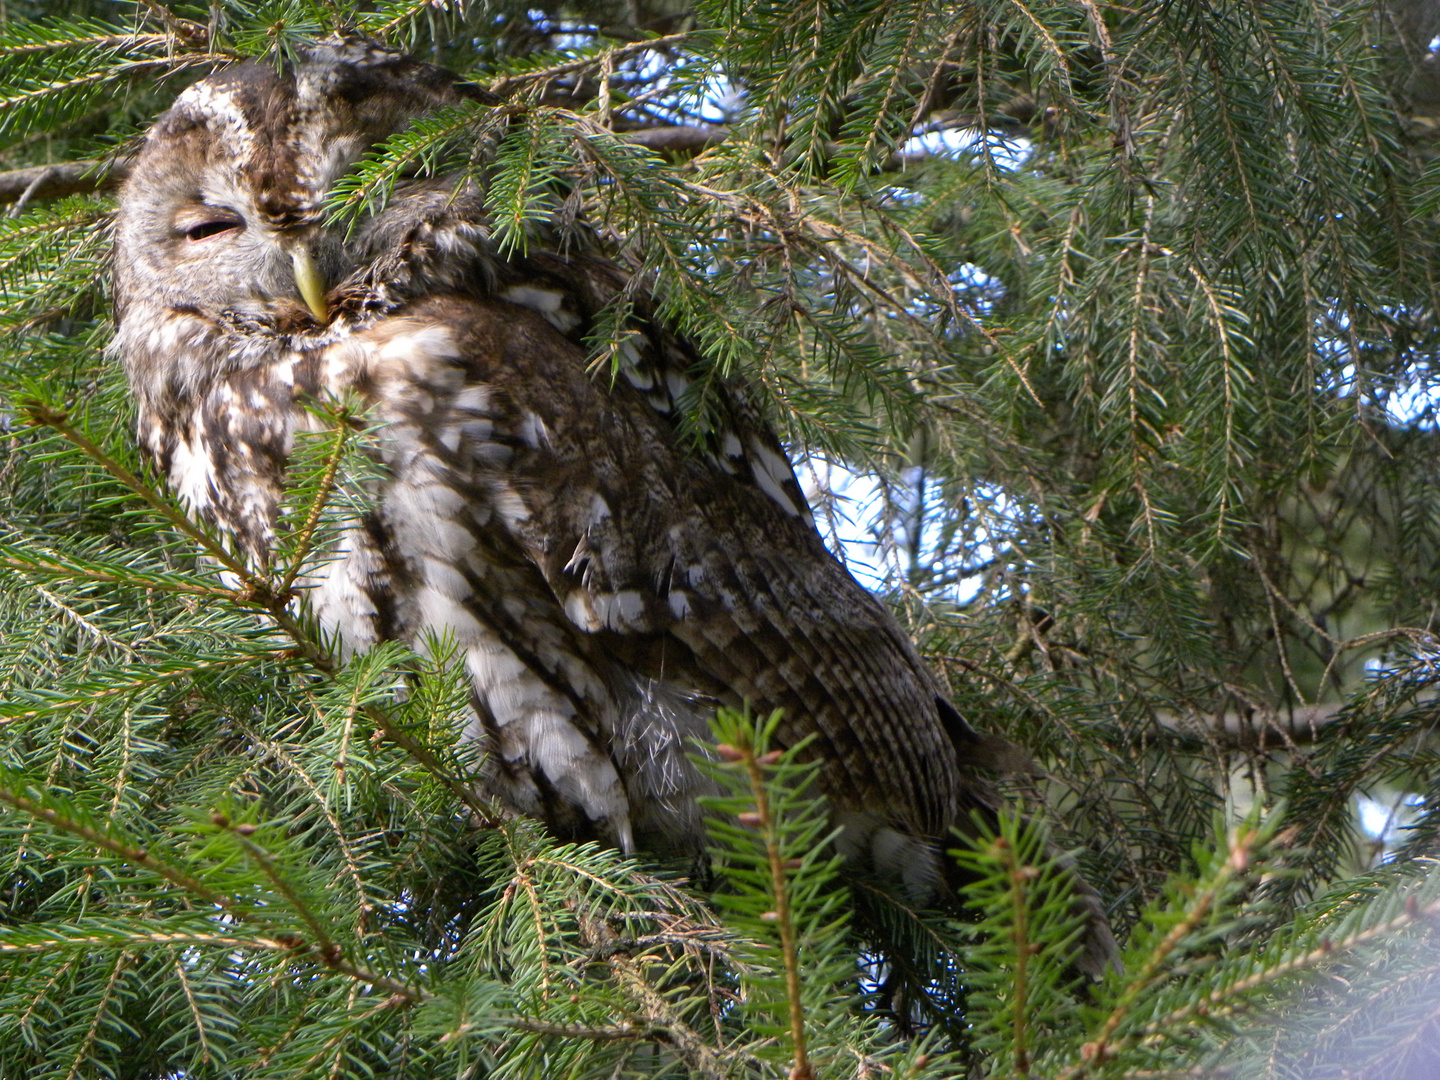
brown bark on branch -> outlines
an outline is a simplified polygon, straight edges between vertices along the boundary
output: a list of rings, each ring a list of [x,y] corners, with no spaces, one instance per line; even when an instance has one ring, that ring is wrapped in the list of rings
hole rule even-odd
[[[624,140],[659,152],[682,153],[697,153],[724,140],[729,132],[722,126],[704,124],[705,125],[656,127],[625,132],[620,135]]]
[[[70,195],[112,190],[128,175],[130,159],[123,158],[110,161],[84,161],[57,163],[0,173],[0,205],[63,197]]]
[[[114,190],[128,175],[131,158],[117,158],[109,161],[86,160],[37,166],[0,173],[0,207],[19,203],[22,207],[33,201]],[[729,134],[723,126],[705,124],[656,127],[616,133],[624,140],[663,153],[685,155],[698,153],[725,140]],[[881,167],[883,171],[898,171],[920,163],[931,155],[922,152],[891,155]]]
[[[1342,718],[1346,709],[1339,704],[1298,706],[1280,712],[1265,714],[1257,712],[1245,714],[1229,711],[1219,717],[1161,711],[1154,716],[1161,727],[1198,741],[1212,742],[1224,748],[1241,750],[1272,749],[1308,744],[1317,740],[1322,728]],[[1416,703],[1436,704],[1423,697]]]

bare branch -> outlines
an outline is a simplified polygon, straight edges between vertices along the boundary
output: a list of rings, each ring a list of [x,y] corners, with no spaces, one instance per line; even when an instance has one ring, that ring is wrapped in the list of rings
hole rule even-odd
[[[1275,712],[1242,712],[1229,711],[1219,716],[1160,711],[1156,713],[1156,723],[1182,736],[1217,743],[1221,746],[1236,749],[1261,749],[1312,743],[1318,739],[1323,728],[1346,715],[1345,706],[1336,704],[1298,706]]]
[[[0,205],[13,203],[23,200],[27,202],[111,190],[118,186],[128,175],[132,159],[127,157],[103,161],[91,160],[51,164],[0,173]]]
[[[717,125],[704,124],[692,126],[667,126],[642,129],[620,133],[620,137],[626,141],[660,152],[681,153],[697,153],[725,140],[728,135],[727,128]]]

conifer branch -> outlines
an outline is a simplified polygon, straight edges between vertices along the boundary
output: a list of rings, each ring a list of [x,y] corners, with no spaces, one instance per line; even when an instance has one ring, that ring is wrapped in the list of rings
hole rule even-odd
[[[209,533],[199,528],[156,491],[78,430],[71,422],[67,413],[38,400],[33,399],[20,403],[32,423],[53,429],[142,500],[178,531],[192,540],[222,567],[234,574],[249,589],[260,595],[267,591],[265,582],[254,575],[246,564],[234,555]]]
[[[128,49],[162,48],[173,44],[173,38],[167,34],[141,33],[115,33],[83,34],[58,38],[48,38],[27,42],[13,42],[0,45],[0,57],[11,57],[62,49],[108,48],[121,47]]]
[[[67,79],[58,79],[37,87],[23,90],[12,89],[0,97],[0,114],[41,98],[95,86],[162,69],[171,75],[191,68],[233,62],[233,57],[199,53],[160,58],[128,60],[97,71],[83,73]]]
[[[35,400],[24,403],[32,422],[53,428],[143,500],[176,529],[196,542],[204,551],[245,583],[245,589],[238,600],[260,606],[296,645],[303,657],[322,674],[333,675],[336,663],[325,648],[300,623],[291,610],[290,588],[276,589],[252,573],[248,566],[184,516],[151,488],[75,428],[65,413]],[[380,707],[367,704],[365,714],[388,738],[423,766],[475,813],[476,820],[492,828],[497,820],[493,808],[477,796],[472,786],[463,782],[441,764],[435,754],[411,736]],[[335,475],[331,471],[328,481],[333,485]]]
[[[667,1001],[650,985],[639,966],[626,956],[616,955],[607,960],[607,965],[617,976],[622,986],[638,1002],[641,1013],[652,1026],[649,1037],[673,1045],[693,1074],[706,1080],[720,1080],[730,1074],[717,1054],[696,1031],[684,1023]]]
[[[353,884],[359,909],[357,913],[357,925],[363,925],[368,902],[363,875],[343,824],[316,782],[299,762],[274,741],[266,739],[247,726],[242,725],[248,737],[268,754],[280,762],[299,780],[324,818],[344,858],[346,869]],[[354,700],[346,714],[354,717]],[[337,768],[342,763],[337,759]]]
[[[1029,1020],[1028,983],[1028,969],[1032,951],[1029,929],[1029,900],[1027,886],[1039,876],[1036,868],[1020,863],[1004,837],[997,837],[992,847],[1009,879],[1012,910],[1011,934],[1013,942],[1014,972],[1012,1015],[1012,1052],[1015,1070],[1022,1076],[1029,1076],[1031,1063],[1027,1029]]]
[[[102,990],[98,1001],[94,1003],[93,1016],[86,1032],[76,1046],[75,1052],[64,1080],[76,1080],[81,1076],[80,1069],[89,1056],[94,1045],[104,1016],[129,961],[129,954],[120,951],[111,961],[111,969]]]
[[[177,41],[193,48],[204,48],[210,45],[208,28],[202,24],[175,14],[168,5],[156,0],[137,0],[139,6],[144,8],[151,17],[156,19],[166,28],[167,36],[163,43],[168,46]]]
[[[1234,878],[1250,868],[1254,846],[1261,838],[1259,831],[1247,826],[1236,830],[1230,840],[1228,856],[1188,903],[1182,915],[1154,947],[1144,964],[1127,984],[1113,1009],[1105,1019],[1096,1038],[1081,1048],[1082,1061],[1061,1074],[1061,1080],[1078,1080],[1111,1058],[1125,1043],[1137,1040],[1139,1036],[1116,1042],[1114,1035],[1145,991],[1167,975],[1170,959],[1184,942],[1217,907]]]
[[[1404,912],[1388,920],[1346,936],[1335,937],[1321,936],[1314,947],[1232,983],[1205,992],[1199,998],[1148,1024],[1144,1034],[1160,1037],[1186,1022],[1237,1012],[1245,1007],[1245,1000],[1257,990],[1288,979],[1296,974],[1332,963],[1370,944],[1390,939],[1415,925],[1440,923],[1440,900],[1420,906],[1413,895],[1407,898]]]
[[[39,799],[19,794],[7,786],[0,786],[0,801],[34,818],[79,838],[121,860],[141,866],[180,888],[200,902],[243,916],[245,909],[232,898],[208,888],[202,881],[181,869],[155,857],[147,848],[116,837],[90,823],[82,821]]]
[[[562,76],[583,71],[599,71],[606,64],[637,53],[660,50],[694,40],[696,31],[687,31],[648,38],[622,45],[605,47],[596,54],[577,60],[548,65],[513,75],[503,75],[490,81],[486,87],[492,94],[503,95],[525,85],[542,85]]]
[[[288,570],[284,574],[278,587],[274,591],[281,596],[290,596],[296,581],[305,568],[312,551],[316,529],[331,498],[336,491],[338,472],[346,450],[354,434],[345,416],[332,416],[330,420],[333,433],[332,445],[328,454],[305,520],[299,532]]]
[[[797,936],[790,905],[787,881],[788,862],[781,848],[777,824],[771,809],[763,767],[752,748],[745,747],[741,751],[756,806],[754,823],[762,832],[775,906],[773,917],[779,932],[789,1011],[790,1034],[794,1051],[794,1065],[790,1074],[791,1080],[812,1080],[813,1072],[807,1053],[804,1006],[801,994],[801,982]],[[780,753],[772,751],[773,756],[778,759]]]
[[[143,586],[157,591],[215,599],[233,597],[233,591],[219,585],[167,576],[150,575],[134,567],[104,568],[91,564],[82,564],[66,558],[62,553],[51,551],[40,554],[23,553],[11,546],[0,546],[0,565],[21,574],[40,573],[60,579],[126,587]]]

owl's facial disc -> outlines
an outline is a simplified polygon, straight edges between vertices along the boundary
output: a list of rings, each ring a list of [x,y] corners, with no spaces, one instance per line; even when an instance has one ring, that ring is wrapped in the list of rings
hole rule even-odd
[[[197,192],[180,187],[167,202],[168,228],[149,238],[149,256],[172,269],[171,279],[179,302],[216,315],[230,310],[254,319],[283,315],[301,303],[322,326],[328,320],[324,297],[330,281],[338,280],[346,268],[339,239],[312,225],[282,225],[270,220],[246,193],[218,181]]]
[[[456,100],[455,76],[374,46],[317,42],[290,68],[264,61],[237,64],[188,87],[151,130],[126,187],[117,224],[116,301],[122,325],[132,312],[165,312],[220,325],[290,326],[307,311],[322,325],[328,325],[326,289],[346,282],[373,252],[323,224],[325,197],[367,151],[417,117]]]

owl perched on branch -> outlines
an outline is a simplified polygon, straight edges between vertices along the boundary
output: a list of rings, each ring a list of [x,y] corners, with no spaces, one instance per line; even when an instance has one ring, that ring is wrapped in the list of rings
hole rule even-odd
[[[785,710],[777,738],[787,746],[809,736],[844,854],[924,896],[944,891],[947,833],[994,803],[976,768],[1003,765],[1013,746],[973,730],[948,703],[896,621],[826,550],[783,449],[742,386],[711,379],[702,422],[687,413],[706,363],[689,342],[665,328],[619,267],[582,242],[503,253],[491,236],[482,188],[470,179],[402,178],[385,206],[350,230],[326,226],[325,197],[377,144],[437,110],[482,97],[455,76],[370,43],[354,40],[309,46],[293,66],[241,63],[188,88],[153,127],[120,199],[115,268],[117,343],[139,408],[139,442],[194,516],[226,534],[249,565],[264,573],[276,541],[287,464],[297,437],[319,425],[314,403],[359,398],[368,408],[367,446],[380,471],[371,508],[346,524],[330,559],[300,582],[317,621],[351,653],[391,639],[422,647],[435,635],[454,641],[471,685],[468,738],[481,744],[480,790],[568,838],[595,838],[624,849],[696,847],[700,782],[684,753],[717,703]],[[623,291],[631,304],[614,353],[614,374],[592,372],[587,339]],[[1091,926],[1079,968],[1098,975],[1114,947],[1096,898],[1076,882]]]

